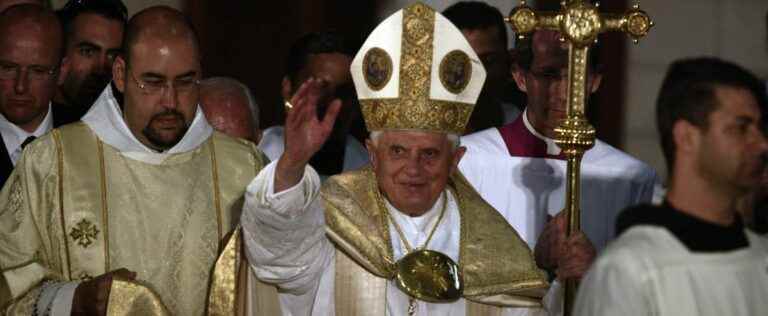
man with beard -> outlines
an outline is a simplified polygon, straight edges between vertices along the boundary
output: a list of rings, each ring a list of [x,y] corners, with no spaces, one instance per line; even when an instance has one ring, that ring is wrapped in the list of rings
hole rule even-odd
[[[510,94],[516,90],[509,74],[511,60],[507,48],[507,26],[501,13],[498,9],[483,2],[471,1],[462,1],[451,6],[443,11],[444,16],[460,29],[474,50],[480,58],[487,72],[488,76],[467,128],[467,133],[478,131],[493,127],[497,127],[514,121],[520,114],[519,105],[505,100],[505,93]]]
[[[30,4],[22,4],[13,7],[3,13],[0,22],[0,136],[0,185],[4,184],[22,154],[23,147],[36,138],[41,136],[58,125],[57,120],[62,114],[51,106],[51,99],[55,93],[57,84],[67,72],[67,65],[61,65],[62,37],[62,30],[54,14],[41,6]]]
[[[675,61],[669,69],[656,102],[657,122],[661,145],[670,173],[669,191],[661,206],[642,205],[631,208],[622,213],[616,224],[619,236],[598,259],[582,283],[575,305],[574,314],[594,316],[611,315],[663,316],[674,315],[731,315],[736,316],[765,315],[768,292],[768,274],[766,268],[768,253],[768,241],[745,227],[736,209],[738,200],[761,185],[768,146],[764,134],[766,95],[763,83],[748,71],[732,63],[712,58],[699,58]]]
[[[259,129],[259,108],[249,88],[244,84],[232,78],[220,77],[213,77],[202,81],[200,87],[200,104],[207,120],[214,129],[230,136],[245,139],[258,144],[261,133]]]
[[[107,87],[83,120],[52,131],[29,146],[0,194],[0,303],[6,315],[40,315],[52,310],[53,314],[102,315],[117,311],[137,315],[234,315],[237,272],[238,233],[225,245],[226,238],[237,224],[246,187],[267,161],[253,144],[213,131],[198,106],[198,86],[201,75],[200,53],[197,39],[188,20],[176,9],[154,6],[135,15],[126,27],[125,54],[115,60],[112,73],[116,89],[125,94],[122,108],[116,101],[111,87]],[[25,65],[24,75],[35,70]],[[309,91],[320,90],[315,85]]]
[[[350,126],[356,118],[355,104],[355,95],[349,70],[355,48],[339,34],[328,32],[307,34],[292,45],[286,63],[286,74],[282,81],[282,95],[286,101],[310,77],[321,81],[324,91],[323,98],[318,109],[318,116],[322,116],[333,99],[338,98],[343,102],[342,110],[329,139],[324,145],[312,158],[309,163],[320,174],[322,179],[349,170],[354,170],[368,163],[368,153],[359,141],[349,134]],[[281,125],[265,129],[259,147],[270,160],[277,160],[284,151],[284,139],[285,131]]]
[[[64,27],[65,41],[65,55],[70,65],[70,70],[57,92],[55,99],[55,107],[62,107],[61,112],[67,116],[61,118],[63,123],[78,121],[89,110],[91,106],[110,81],[113,62],[120,53],[127,16],[127,10],[121,0],[97,0],[87,1],[71,0],[61,9],[57,13]]]

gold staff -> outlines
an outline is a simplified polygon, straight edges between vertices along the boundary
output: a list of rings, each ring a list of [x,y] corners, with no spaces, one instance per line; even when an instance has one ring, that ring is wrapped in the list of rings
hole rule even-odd
[[[585,152],[594,146],[595,130],[585,117],[585,113],[588,52],[591,44],[596,42],[598,34],[609,31],[627,32],[636,44],[641,37],[646,35],[653,24],[648,14],[640,9],[638,0],[625,14],[601,14],[598,10],[599,3],[594,5],[585,0],[571,0],[561,2],[562,10],[558,12],[537,12],[527,5],[526,0],[521,0],[520,5],[514,8],[506,19],[518,36],[522,38],[538,29],[547,29],[559,31],[565,41],[569,42],[569,59],[567,117],[556,130],[556,144],[562,148],[567,159],[567,183],[565,207],[567,219],[567,235],[580,230],[580,163]],[[564,314],[570,315],[574,301],[577,284],[576,280],[566,280]]]

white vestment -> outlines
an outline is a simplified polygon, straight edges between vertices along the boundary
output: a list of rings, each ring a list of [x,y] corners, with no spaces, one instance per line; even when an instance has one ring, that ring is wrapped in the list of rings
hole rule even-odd
[[[265,282],[278,285],[281,307],[284,315],[334,315],[335,248],[325,234],[324,225],[324,206],[318,195],[320,181],[315,171],[308,165],[301,183],[287,190],[274,195],[273,182],[276,164],[275,161],[264,168],[248,188],[244,210],[241,221],[248,259],[258,278]],[[460,216],[457,204],[451,192],[447,191],[430,210],[419,218],[406,217],[387,202],[388,208],[411,245],[422,245],[427,238],[439,215],[443,200],[447,195],[448,201],[445,214],[427,248],[444,253],[459,263]],[[467,301],[463,298],[451,303],[436,304],[417,301],[417,315],[465,315]],[[397,288],[393,281],[388,281],[386,297],[388,315],[407,315],[409,297]],[[395,260],[400,259],[406,252],[394,225],[389,226]],[[507,308],[503,315],[547,315],[543,309]],[[545,296],[545,306],[550,306]]]
[[[263,131],[262,137],[257,147],[272,161],[277,161],[284,151],[284,126],[274,126],[268,128]],[[369,158],[367,150],[358,140],[351,136],[347,135],[342,171],[346,171],[358,169],[368,164]],[[321,177],[326,177],[331,175],[321,175]]]
[[[581,283],[573,315],[592,316],[610,315],[655,316],[745,316],[768,315],[768,240],[747,230],[748,247],[724,252],[692,252],[664,227],[644,225],[630,228],[611,244],[598,259]]]
[[[564,209],[567,164],[565,160],[545,158],[512,157],[498,129],[492,128],[460,138],[467,151],[458,165],[461,171],[472,185],[489,204],[499,211],[532,248],[545,225],[548,216],[553,216]],[[614,224],[616,217],[624,208],[645,202],[650,202],[656,177],[655,171],[642,162],[597,139],[595,146],[584,155],[581,165],[581,227],[599,252],[614,236]],[[550,154],[559,154],[559,149],[555,148],[547,148]],[[549,147],[555,146],[553,141],[546,140]],[[526,127],[531,129],[526,121]]]

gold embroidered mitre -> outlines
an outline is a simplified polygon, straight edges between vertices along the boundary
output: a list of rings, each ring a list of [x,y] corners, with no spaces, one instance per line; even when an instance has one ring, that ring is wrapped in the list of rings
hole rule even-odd
[[[416,130],[462,134],[468,121],[484,82],[486,74],[481,62],[461,32],[441,14],[421,3],[415,3],[395,13],[379,24],[367,39],[351,64],[351,72],[368,130],[373,131],[389,129]]]

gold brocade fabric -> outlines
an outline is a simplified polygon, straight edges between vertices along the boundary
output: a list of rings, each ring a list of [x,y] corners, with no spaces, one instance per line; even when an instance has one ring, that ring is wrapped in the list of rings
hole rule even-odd
[[[148,288],[135,282],[120,278],[116,278],[112,280],[108,302],[108,306],[106,315],[111,316],[145,315],[164,316],[170,315],[167,309],[162,303],[158,295]]]
[[[517,306],[528,307],[540,306],[540,299],[545,293],[548,286],[544,273],[536,267],[531,251],[505,219],[482,199],[461,175],[457,173],[451,177],[449,184],[458,200],[461,223],[459,262],[464,278],[464,298],[477,303],[509,307]],[[375,176],[370,167],[330,178],[324,185],[321,193],[326,209],[326,227],[329,236],[342,251],[373,276],[390,280],[394,266],[387,219],[377,200]],[[344,286],[366,286],[360,283],[352,284],[357,277],[336,275],[336,280],[346,280]],[[337,268],[337,273],[360,273],[352,269],[342,270]],[[357,296],[348,300],[363,299]]]
[[[245,188],[267,161],[253,144],[215,133],[199,147],[188,152],[171,155],[161,164],[155,165],[127,158],[108,145],[101,143],[85,124],[78,123],[55,130],[28,147],[10,178],[20,186],[22,201],[18,203],[9,198],[15,189],[6,185],[0,195],[0,265],[11,289],[11,296],[0,301],[4,305],[20,303],[29,297],[25,294],[45,279],[64,280],[84,280],[121,267],[136,272],[139,281],[158,295],[172,315],[204,315],[211,276],[220,250],[224,248],[224,236],[234,229],[242,207]],[[27,266],[43,266],[40,272],[23,274],[13,272]],[[5,218],[19,218],[15,221],[5,222]]]

